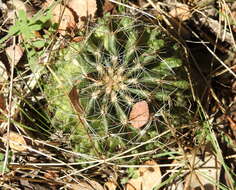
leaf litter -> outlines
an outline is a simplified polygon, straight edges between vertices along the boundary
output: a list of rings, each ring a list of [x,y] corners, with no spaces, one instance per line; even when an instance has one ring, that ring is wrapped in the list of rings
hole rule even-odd
[[[88,1],[87,5],[85,1],[74,1],[72,0],[68,6],[62,5],[66,13],[64,19],[61,13],[62,12],[61,8],[57,8],[53,15],[55,23],[60,23],[59,19],[63,20],[59,25],[59,30],[62,35],[67,34],[68,30],[74,30],[77,24],[75,17],[81,18],[89,15],[93,18],[97,9],[96,1]],[[220,165],[213,155],[207,155],[204,160],[204,161],[197,156],[194,161],[190,158],[189,162],[193,163],[194,171],[185,178],[186,183],[185,187],[198,188],[202,186],[207,187],[210,180],[205,180],[211,178],[214,182],[220,179],[216,176],[219,176]],[[146,169],[142,168],[138,170],[139,174],[138,180],[132,179],[128,182],[133,185],[132,187],[128,185],[126,186],[132,189],[139,190],[140,186],[145,188],[149,190],[150,188],[154,187],[159,184],[149,183],[149,187],[143,179],[151,179],[155,175],[161,179],[160,169],[153,169],[158,164],[154,161],[149,161],[145,164],[149,165],[150,164],[155,166],[150,166],[151,170]],[[144,126],[149,120],[149,112],[147,102],[138,103],[134,105],[130,113],[130,117],[129,118],[131,126],[135,128],[140,128]],[[17,152],[26,150],[23,145],[27,145],[23,137],[17,133],[11,131],[9,138],[16,142],[16,143],[9,144],[10,148]],[[190,19],[192,15],[189,15],[189,8],[184,9],[185,5],[183,7],[173,8],[169,14],[181,21],[186,21]],[[0,107],[5,108],[4,97],[2,94],[0,97]],[[230,126],[235,131],[235,120],[229,120]],[[90,186],[86,182],[82,182],[85,188],[85,189],[89,190]],[[9,79],[4,70],[2,76],[7,80]],[[18,54],[14,48],[9,47],[13,49],[11,53]],[[145,6],[148,6],[145,0],[141,0]],[[98,185],[98,189],[102,189],[102,185]],[[72,6],[73,7],[78,7],[77,10],[73,10]],[[77,189],[81,187],[75,185],[74,188]],[[152,170],[156,171],[156,175],[151,172]],[[86,7],[78,6],[86,4]],[[13,62],[17,63],[19,60],[14,60]],[[3,139],[7,139],[6,135],[4,135]],[[72,12],[76,12],[76,17]],[[111,185],[111,189],[116,188]],[[235,10],[232,14],[235,15]],[[22,56],[18,56],[19,59]],[[144,176],[150,176],[145,178]],[[10,53],[7,54],[10,55]]]
[[[10,46],[5,49],[7,55],[9,59],[9,61],[10,63],[15,65],[19,62],[23,55],[24,51],[24,50],[21,46],[16,44],[17,45],[14,45]]]
[[[27,151],[27,147],[26,147],[27,145],[25,140],[23,136],[15,132],[11,131],[10,131],[8,135],[7,133],[3,135],[3,139],[2,139],[5,144],[8,140],[9,141],[9,145],[12,150],[19,152],[23,152]]]
[[[84,26],[86,23],[85,21],[94,17],[97,10],[97,5],[96,0],[70,0],[65,2],[67,3],[65,4],[58,4],[54,7],[52,9],[52,22],[58,24],[58,32],[62,35],[64,35],[71,31],[75,30],[76,28],[80,28]],[[44,8],[46,8],[52,5],[53,1],[49,0],[44,4]]]
[[[150,115],[149,113],[149,109],[148,105],[146,101],[142,101],[135,103],[133,106],[129,116],[129,121],[134,128],[140,128],[144,126],[144,125],[148,123]]]
[[[161,184],[162,178],[162,176],[160,168],[158,164],[153,160],[148,160],[150,161],[146,161],[143,166],[138,169],[138,174],[140,175],[136,178],[130,179],[126,185],[126,186],[125,190],[150,190],[156,187]]]

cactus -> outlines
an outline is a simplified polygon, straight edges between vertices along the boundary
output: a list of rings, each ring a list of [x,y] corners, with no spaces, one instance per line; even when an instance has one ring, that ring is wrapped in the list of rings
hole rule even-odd
[[[165,129],[157,120],[161,120],[156,113],[161,109],[170,114],[173,114],[176,123],[185,121],[182,113],[187,103],[186,97],[189,92],[189,86],[183,66],[185,61],[182,47],[159,27],[128,17],[117,18],[108,16],[98,21],[97,25],[83,42],[71,44],[59,52],[58,58],[53,66],[57,81],[53,75],[48,82],[44,86],[51,111],[55,112],[52,122],[53,126],[71,134],[71,141],[76,151],[97,155],[109,156],[125,150],[152,137]],[[146,126],[144,126],[145,130],[133,128],[130,124],[129,119],[129,114],[134,104],[143,100],[148,102],[152,116]],[[87,129],[83,128],[70,104],[69,98],[65,95],[71,91],[72,87],[76,87],[79,97],[79,101],[83,109],[83,116],[88,124]],[[149,145],[141,149],[149,149],[155,145]],[[91,140],[86,136],[90,134]]]

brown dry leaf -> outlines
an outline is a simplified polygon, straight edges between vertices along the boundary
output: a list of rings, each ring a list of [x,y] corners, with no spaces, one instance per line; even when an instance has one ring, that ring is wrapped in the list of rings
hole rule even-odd
[[[111,12],[115,7],[115,5],[108,0],[105,0],[103,7],[103,11],[104,13]]]
[[[129,120],[131,124],[134,128],[140,128],[146,124],[149,120],[149,109],[148,105],[146,101],[142,101],[135,103],[133,106],[129,116]]]
[[[193,156],[189,158],[189,161],[193,168],[196,168],[193,172],[187,175],[185,179],[185,185],[184,189],[194,189],[192,190],[198,189],[201,187],[202,187],[206,190],[211,190],[215,188],[215,185],[213,184],[217,184],[219,181],[219,180],[221,165],[214,155],[210,154],[208,154],[203,160],[196,156],[195,159]]]
[[[68,7],[69,7],[74,11],[75,11],[78,17],[90,17],[88,16],[94,17],[95,14],[97,9],[97,5],[96,0],[70,0],[68,3]]]
[[[97,5],[96,0],[70,0],[67,5],[67,6],[71,9],[76,13],[78,17],[80,22],[79,25],[82,26],[84,24],[83,21],[90,17],[93,18],[97,10]]]
[[[5,100],[4,96],[1,94],[0,95],[0,110],[5,110],[6,107]],[[1,118],[0,120],[1,122]]]
[[[151,190],[155,187],[159,185],[161,182],[161,173],[160,168],[154,160],[149,160],[151,161],[147,161],[143,164],[148,165],[150,165],[150,167],[143,167],[139,168],[139,177],[135,179],[130,179],[126,185],[125,190]]]
[[[86,38],[82,36],[78,36],[76,37],[75,37],[71,40],[74,42],[80,42],[84,40]]]
[[[71,103],[73,107],[78,114],[83,114],[83,110],[81,105],[79,101],[79,95],[77,91],[75,86],[74,86],[69,93],[69,96],[68,94]]]
[[[5,50],[9,60],[9,62],[13,63],[15,65],[18,63],[23,55],[24,50],[23,49],[21,46],[17,45],[14,45],[7,47]]]
[[[27,12],[26,3],[22,2],[24,1],[18,0],[13,0],[9,2],[12,4],[12,5],[16,10],[17,13],[19,10],[23,10],[23,11]]]
[[[172,17],[177,19],[181,21],[185,21],[189,19],[191,16],[191,12],[188,5],[184,4],[182,4],[178,3],[176,7],[174,8],[169,12],[170,16],[172,16]]]
[[[52,22],[55,23],[59,24],[58,28],[58,32],[63,35],[65,35],[67,30],[69,29],[71,30],[75,28],[76,27],[76,23],[73,15],[71,11],[66,7],[63,5],[59,4],[55,6],[52,11]]]
[[[117,185],[113,182],[111,181],[109,181],[105,183],[104,186],[105,186],[107,190],[116,190]]]
[[[236,131],[236,123],[231,117],[227,116],[226,117],[229,123],[230,128],[234,131]]]
[[[104,190],[104,189],[98,182],[91,180],[87,181],[89,182],[83,182],[70,184],[70,188],[73,190],[92,190],[96,189],[97,190]]]
[[[45,174],[44,172],[44,177],[47,179],[54,179],[58,177],[59,177],[59,173],[58,175],[59,171],[48,170]]]
[[[25,140],[22,135],[19,134],[15,132],[10,131],[9,133],[9,137],[7,134],[7,133],[3,135],[3,141],[6,142],[8,138],[9,140],[9,145],[12,150],[22,152],[22,151],[26,151],[28,149],[25,146],[27,145]]]

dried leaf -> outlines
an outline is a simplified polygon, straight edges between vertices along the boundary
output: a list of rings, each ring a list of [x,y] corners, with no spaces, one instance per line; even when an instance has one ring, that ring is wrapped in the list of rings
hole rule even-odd
[[[105,0],[103,7],[103,11],[106,13],[107,12],[111,12],[115,7],[115,5],[108,0]]]
[[[192,166],[192,168],[196,168],[190,174],[186,176],[185,181],[185,188],[183,189],[193,189],[203,187],[207,190],[214,189],[214,184],[216,184],[219,182],[220,170],[221,166],[214,155],[210,154],[208,154],[203,160],[196,156],[196,157],[193,156],[189,158],[189,162]]]
[[[116,190],[117,185],[113,182],[111,181],[109,181],[105,183],[104,186],[105,186],[107,190]]]
[[[85,38],[86,37],[78,36],[76,37],[75,37],[71,40],[74,42],[80,42],[84,40]]]
[[[58,173],[60,173],[58,171],[48,170],[45,174],[44,172],[44,177],[47,179],[54,179],[60,176],[59,175]]]
[[[9,2],[13,4],[12,5],[16,10],[17,13],[19,10],[24,10],[22,11],[27,12],[26,4],[22,1],[20,0],[13,0]]]
[[[96,0],[70,0],[68,4],[68,8],[69,7],[74,11],[75,11],[78,17],[90,17],[88,16],[94,17],[95,14],[97,9],[97,5]]]
[[[83,21],[90,17],[92,18],[95,15],[97,8],[96,0],[70,0],[67,5],[70,9],[71,9],[76,13],[78,17],[80,22],[79,24],[80,26],[83,25]]]
[[[82,114],[83,112],[82,106],[81,105],[79,101],[79,97],[78,93],[76,89],[76,87],[73,87],[70,92],[69,95],[68,95],[72,105],[75,110],[75,112],[76,110],[78,114]]]
[[[97,190],[104,190],[104,189],[98,182],[91,180],[87,181],[89,182],[83,182],[70,184],[70,188],[73,190],[92,190],[96,189]]]
[[[183,4],[178,3],[176,7],[172,9],[169,13],[172,17],[177,19],[181,21],[185,21],[189,19],[191,16],[191,12],[188,6],[189,5]]]
[[[18,63],[23,55],[24,50],[23,49],[21,46],[17,45],[14,45],[7,47],[5,50],[8,57],[9,61],[10,62],[15,65]]]
[[[146,165],[150,165],[150,167],[143,167],[139,168],[139,177],[135,179],[130,179],[126,185],[126,186],[125,190],[150,190],[157,186],[161,183],[161,173],[160,168],[155,161],[151,160],[144,163]]]
[[[134,128],[140,128],[146,124],[149,120],[149,109],[148,105],[146,101],[140,101],[133,105],[132,109],[129,116],[129,120],[131,124]]]
[[[75,28],[76,27],[76,23],[73,15],[71,11],[66,7],[60,4],[59,4],[53,8],[52,13],[52,22],[55,23],[59,24],[58,28],[58,32],[63,35],[65,35],[67,30],[69,29],[71,30]]]
[[[25,146],[27,145],[25,140],[24,140],[23,136],[15,132],[10,131],[9,133],[9,137],[7,134],[7,133],[3,135],[3,141],[6,142],[8,138],[9,140],[9,145],[12,150],[22,152],[27,150],[27,148]]]
[[[236,123],[231,117],[227,116],[226,117],[232,130],[235,131],[236,131]]]

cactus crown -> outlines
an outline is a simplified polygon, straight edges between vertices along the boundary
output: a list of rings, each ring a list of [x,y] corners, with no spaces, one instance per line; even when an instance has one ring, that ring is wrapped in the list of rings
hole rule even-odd
[[[171,112],[179,107],[183,107],[185,102],[183,93],[188,87],[188,83],[185,79],[182,63],[181,47],[172,39],[158,27],[135,20],[129,17],[115,18],[108,17],[99,21],[98,25],[84,42],[73,44],[61,51],[59,58],[55,65],[55,72],[64,85],[64,89],[55,88],[55,79],[51,79],[52,83],[45,88],[53,109],[56,111],[53,121],[65,131],[72,128],[77,122],[72,110],[68,99],[63,91],[68,93],[72,86],[76,86],[79,94],[79,100],[84,110],[84,116],[89,125],[89,132],[101,151],[114,152],[120,150],[124,150],[127,143],[131,145],[144,139],[150,138],[150,134],[158,133],[155,119],[149,122],[149,128],[147,133],[140,138],[140,131],[130,127],[129,118],[130,111],[135,103],[144,100],[149,103],[151,112],[155,112],[162,107],[166,106],[166,111]],[[72,136],[73,141],[77,150],[81,152],[87,152],[91,147],[82,136],[86,133],[76,124],[77,128]],[[68,116],[64,113],[72,113]]]

